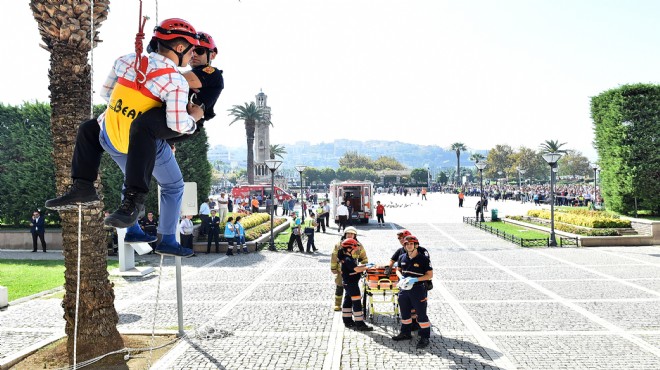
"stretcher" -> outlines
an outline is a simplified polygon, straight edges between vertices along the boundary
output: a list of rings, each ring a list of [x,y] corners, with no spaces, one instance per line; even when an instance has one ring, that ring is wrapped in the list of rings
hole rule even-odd
[[[362,302],[365,318],[373,322],[375,314],[384,315],[392,315],[398,321],[400,320],[398,298],[399,289],[397,286],[399,279],[396,273],[385,274],[385,268],[374,267],[366,270],[362,280],[363,292]],[[391,309],[385,307],[391,307]]]

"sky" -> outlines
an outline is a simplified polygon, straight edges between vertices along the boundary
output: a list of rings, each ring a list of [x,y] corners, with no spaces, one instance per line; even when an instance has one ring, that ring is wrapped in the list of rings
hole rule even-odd
[[[220,52],[213,65],[224,71],[225,88],[215,108],[217,117],[206,123],[210,145],[245,146],[245,132],[241,121],[230,126],[229,107],[254,100],[256,94],[263,90],[272,109],[271,144],[292,144],[297,141],[330,142],[336,139],[389,140],[445,147],[460,141],[471,150],[486,150],[500,144],[536,149],[544,140],[558,140],[594,160],[598,157],[593,145],[593,124],[590,117],[590,97],[627,83],[656,83],[660,80],[659,23],[660,1],[648,0],[452,0],[189,0],[185,2],[169,0],[143,0],[143,13],[151,17],[144,30],[169,17],[182,17],[214,37]],[[49,53],[40,47],[41,40],[27,0],[3,2],[4,31],[0,36],[4,51],[0,64],[0,103],[16,105],[33,101],[48,101]],[[108,18],[99,29],[102,42],[94,51],[94,104],[104,104],[98,92],[116,57],[132,52],[138,17],[138,0],[112,0]]]

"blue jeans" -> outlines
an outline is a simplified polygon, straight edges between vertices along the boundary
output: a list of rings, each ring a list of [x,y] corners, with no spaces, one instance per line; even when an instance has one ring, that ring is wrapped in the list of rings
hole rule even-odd
[[[156,139],[156,156],[153,174],[161,188],[160,201],[160,210],[158,232],[163,235],[174,235],[177,230],[177,224],[179,219],[184,188],[184,184],[182,174],[171,149],[170,145],[164,140],[160,139]],[[100,144],[103,148],[119,166],[125,175],[126,163],[127,155],[116,151],[106,140],[102,131],[99,137]]]

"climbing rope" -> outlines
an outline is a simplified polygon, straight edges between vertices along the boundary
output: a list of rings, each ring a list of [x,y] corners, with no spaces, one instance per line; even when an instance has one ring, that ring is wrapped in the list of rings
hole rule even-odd
[[[77,357],[77,343],[78,321],[80,289],[81,253],[81,230],[82,208],[82,204],[78,204],[78,235],[77,258],[77,276],[76,295],[76,299],[74,321],[74,335],[73,358],[73,368],[76,369]]]
[[[94,50],[95,30],[94,26],[95,22],[94,13],[94,0],[91,0],[90,11],[90,73],[90,118],[93,118],[94,114],[93,110],[94,108],[94,90],[93,86],[94,68]]]

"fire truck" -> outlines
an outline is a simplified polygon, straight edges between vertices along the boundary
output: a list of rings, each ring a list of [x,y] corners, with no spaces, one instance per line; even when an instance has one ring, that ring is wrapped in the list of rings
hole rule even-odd
[[[231,193],[233,198],[235,198],[239,196],[243,198],[250,198],[253,196],[261,195],[264,200],[265,198],[271,194],[271,184],[261,184],[259,185],[238,185],[233,188]],[[288,200],[292,198],[292,196],[284,190],[277,186],[274,186],[275,195],[278,201]]]
[[[346,205],[349,209],[349,223],[359,222],[364,223],[368,223],[370,218],[374,216],[373,192],[373,183],[369,181],[338,181],[336,180],[330,183],[330,191],[329,196],[330,200],[331,212],[335,218],[335,222],[338,223],[338,218],[336,214],[337,207],[343,202],[346,202]]]

